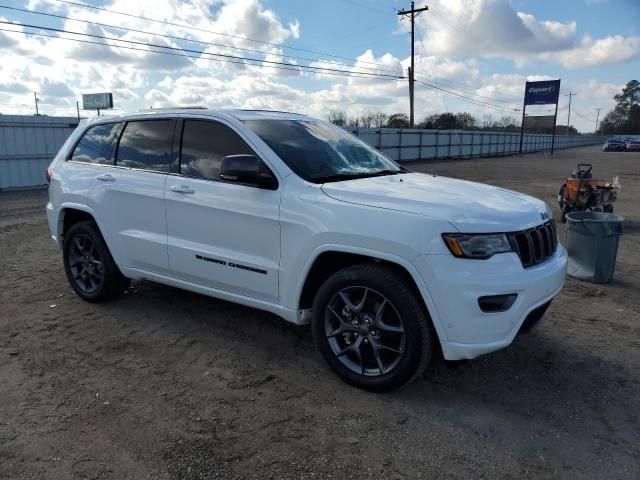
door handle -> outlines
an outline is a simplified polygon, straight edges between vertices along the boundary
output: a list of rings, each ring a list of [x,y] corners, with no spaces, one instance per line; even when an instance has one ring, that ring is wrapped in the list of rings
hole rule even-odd
[[[95,177],[95,178],[101,181],[106,181],[111,182],[115,181],[115,177],[109,174],[102,174]]]
[[[178,185],[180,186],[172,186],[171,185],[170,190],[177,193],[187,194],[191,194],[195,193],[195,190],[187,186],[183,185]]]

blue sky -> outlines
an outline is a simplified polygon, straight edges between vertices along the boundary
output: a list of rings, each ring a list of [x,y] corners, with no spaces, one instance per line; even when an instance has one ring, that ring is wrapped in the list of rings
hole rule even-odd
[[[395,10],[410,6],[407,0],[325,0],[321,2],[293,0],[75,0],[80,3],[103,7],[113,12],[93,10],[55,0],[3,0],[2,5],[137,29],[142,34],[67,20],[44,17],[0,8],[0,17],[5,21],[27,23],[110,37],[107,47],[0,31],[0,113],[32,113],[34,90],[39,93],[41,110],[49,114],[74,114],[76,100],[84,93],[112,90],[117,113],[145,108],[197,103],[214,107],[283,109],[324,117],[332,110],[342,109],[352,116],[370,112],[408,112],[407,80],[349,78],[306,71],[297,67],[304,64],[353,72],[402,73],[408,64],[410,47],[408,22],[399,20]],[[416,73],[424,82],[475,99],[476,103],[421,85],[416,86],[416,118],[444,111],[468,111],[480,118],[487,115],[519,117],[525,80],[562,78],[562,93],[577,92],[572,105],[572,123],[584,131],[594,130],[595,108],[602,108],[601,116],[614,105],[611,97],[628,81],[640,75],[640,3],[636,0],[434,0],[415,4],[431,8],[417,18]],[[215,62],[193,53],[197,58],[160,55],[143,46],[144,52],[118,49],[118,39],[226,54],[244,55],[290,64],[291,70],[277,70],[266,64],[252,66]],[[112,13],[118,12],[193,26],[197,31]],[[567,97],[561,96],[559,123],[566,123]],[[6,29],[25,31],[25,27],[1,25]],[[191,41],[167,39],[161,35],[184,37]],[[548,113],[546,107],[528,113]],[[193,41],[218,43],[212,47]],[[238,36],[269,43],[251,42]],[[290,47],[314,51],[307,53]],[[249,53],[238,48],[258,51]]]

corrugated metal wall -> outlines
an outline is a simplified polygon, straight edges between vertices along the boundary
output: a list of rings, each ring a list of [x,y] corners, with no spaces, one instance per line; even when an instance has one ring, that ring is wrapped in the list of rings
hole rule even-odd
[[[77,117],[20,116],[16,115],[0,115],[0,189],[41,186],[46,184],[45,173],[47,167],[59,149],[78,124]]]
[[[64,142],[77,125],[78,120],[74,117],[19,116],[0,115],[0,189],[40,186],[46,184],[45,175],[46,168]],[[462,131],[374,128],[345,128],[381,151],[394,160],[407,161],[427,159],[466,158],[477,156],[505,155],[519,152],[519,134],[515,133],[472,131]],[[606,137],[599,137],[588,135],[557,135],[554,148],[560,149],[604,143]],[[551,135],[540,135],[528,134],[524,136],[523,152],[549,150],[551,145]]]
[[[473,131],[372,128],[344,128],[394,160],[403,161],[455,158],[464,158],[513,154],[519,151],[520,133]],[[555,135],[555,149],[570,148],[604,143],[607,137],[588,135]],[[523,152],[550,150],[552,135],[525,134],[523,140]]]

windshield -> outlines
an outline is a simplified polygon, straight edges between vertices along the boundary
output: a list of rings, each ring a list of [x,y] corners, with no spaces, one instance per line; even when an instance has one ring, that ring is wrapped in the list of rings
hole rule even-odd
[[[243,122],[262,139],[297,175],[310,182],[319,183],[383,175],[391,175],[405,171],[401,167],[364,143],[338,127],[319,121],[285,120],[248,120]]]

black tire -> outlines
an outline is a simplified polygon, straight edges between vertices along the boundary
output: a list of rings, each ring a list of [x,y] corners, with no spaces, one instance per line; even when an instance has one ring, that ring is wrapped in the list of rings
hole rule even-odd
[[[397,389],[409,383],[428,366],[434,348],[435,334],[423,305],[402,277],[390,269],[375,264],[365,264],[348,267],[330,276],[319,289],[314,300],[311,327],[316,346],[333,371],[348,384],[373,392],[382,392]],[[361,310],[348,308],[356,300]],[[334,310],[343,306],[339,314]],[[357,292],[363,292],[364,301]],[[346,294],[349,304],[344,299]]]
[[[566,187],[566,183],[562,185],[558,193],[557,199],[558,197],[558,202],[561,208],[563,206],[565,201]]]
[[[77,294],[83,299],[90,302],[98,302],[110,300],[120,296],[129,285],[129,279],[123,276],[113,259],[103,238],[96,224],[92,220],[75,223],[64,236],[63,253],[63,259],[65,270],[69,283]]]

